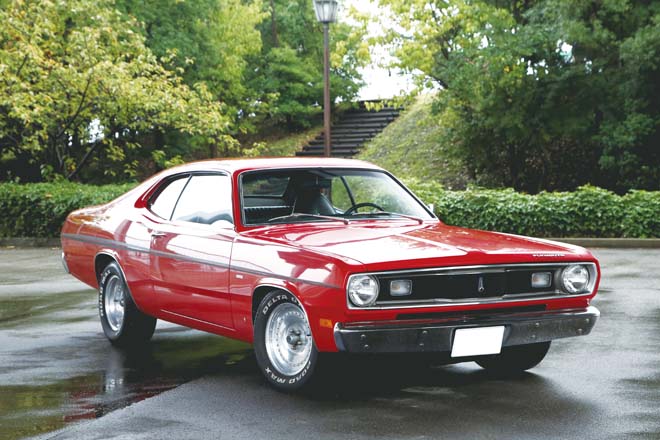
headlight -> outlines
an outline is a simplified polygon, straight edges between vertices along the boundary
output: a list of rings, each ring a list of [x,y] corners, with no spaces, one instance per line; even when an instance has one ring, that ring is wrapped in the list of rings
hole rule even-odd
[[[379,291],[379,286],[378,281],[374,277],[366,275],[355,275],[357,276],[352,276],[348,284],[348,294],[350,299],[353,304],[359,307],[364,307],[372,305],[376,302]]]
[[[577,293],[584,293],[589,285],[590,277],[589,270],[583,265],[570,265],[563,269],[561,276],[561,281],[563,289],[567,292],[572,294]]]

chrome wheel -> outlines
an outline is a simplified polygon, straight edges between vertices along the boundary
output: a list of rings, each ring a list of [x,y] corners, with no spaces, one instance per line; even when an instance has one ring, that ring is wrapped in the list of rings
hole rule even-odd
[[[282,374],[288,376],[293,376],[301,372],[308,363],[312,352],[313,342],[309,325],[303,312],[298,306],[290,303],[284,303],[277,306],[271,313],[267,320],[265,332],[265,344],[268,357],[273,366]]]
[[[119,331],[123,325],[125,310],[125,290],[123,281],[116,275],[112,275],[107,281],[105,287],[104,302],[104,306],[107,322],[113,331]]]

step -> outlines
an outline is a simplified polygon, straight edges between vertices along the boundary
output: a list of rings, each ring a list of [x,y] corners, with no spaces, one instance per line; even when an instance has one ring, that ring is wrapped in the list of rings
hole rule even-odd
[[[332,150],[340,150],[342,151],[347,150],[345,151],[352,150],[359,150],[363,147],[359,145],[333,145]],[[325,147],[321,146],[307,146],[303,148],[303,151],[323,151]]]
[[[334,123],[333,126],[336,127],[339,125],[353,124],[352,125],[358,124],[360,125],[371,124],[376,124],[387,125],[392,123],[395,118],[389,119],[381,119],[383,118],[373,119],[366,118],[364,119],[343,119],[340,121]]]
[[[341,145],[333,144],[331,148],[334,150],[336,149],[345,150],[354,150],[363,148],[363,146],[361,145]],[[309,145],[302,148],[305,150],[321,151],[324,149],[324,145],[320,145],[310,146]]]
[[[365,140],[371,139],[373,137],[371,134],[349,133],[337,133],[333,131],[331,134],[333,141],[336,140],[350,141],[361,142]],[[315,138],[310,142],[319,142],[323,143],[326,136],[319,136]]]
[[[343,115],[340,119],[339,117],[339,122],[348,120],[359,121],[383,121],[387,122],[396,119],[397,115],[386,115],[374,113],[375,114],[357,114]]]
[[[366,129],[346,128],[339,128],[331,130],[331,136],[334,137],[340,135],[368,136],[374,136],[380,133],[383,129],[378,129],[370,128]]]
[[[373,114],[382,113],[399,113],[402,109],[398,108],[388,107],[384,107],[377,111],[375,110],[368,110],[364,108],[354,109],[350,109],[345,111],[344,114],[367,113]]]
[[[357,155],[361,150],[331,150],[331,156],[338,157],[349,157]],[[323,151],[297,151],[295,156],[303,156],[320,157],[324,157]]]
[[[336,124],[333,128],[338,130],[341,129],[361,129],[368,130],[366,129],[377,130],[381,130],[389,124],[385,123],[354,123],[349,122],[345,123],[340,123]]]
[[[332,145],[341,146],[351,145],[355,145],[359,146],[370,140],[365,138],[359,139],[345,139],[337,137],[333,137],[331,143]],[[321,146],[325,145],[324,140],[314,140],[306,144],[309,146]]]

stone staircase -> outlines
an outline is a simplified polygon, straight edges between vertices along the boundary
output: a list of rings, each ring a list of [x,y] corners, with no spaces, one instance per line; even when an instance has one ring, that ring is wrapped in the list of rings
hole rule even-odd
[[[349,110],[341,114],[338,120],[334,122],[331,128],[331,157],[352,157],[359,153],[365,144],[372,139],[379,133],[399,115],[400,109],[396,108],[386,107],[378,111],[368,111],[364,102],[360,102],[358,108]],[[321,133],[300,151],[295,154],[298,156],[323,156],[324,148],[324,133]]]

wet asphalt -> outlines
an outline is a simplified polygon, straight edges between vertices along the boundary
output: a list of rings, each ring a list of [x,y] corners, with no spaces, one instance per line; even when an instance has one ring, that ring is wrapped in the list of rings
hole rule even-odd
[[[430,365],[415,358],[348,359],[336,365],[321,387],[305,394],[285,395],[269,388],[256,368],[249,345],[160,322],[150,348],[135,353],[118,351],[105,342],[97,316],[95,292],[62,272],[58,249],[0,249],[0,440],[37,436],[43,439],[332,439],[422,439],[426,438],[471,439],[660,439],[660,250],[630,250],[596,249],[604,271],[600,293],[594,303],[603,313],[591,336],[555,341],[542,365],[520,376],[504,378],[489,375],[473,363],[448,366]]]

